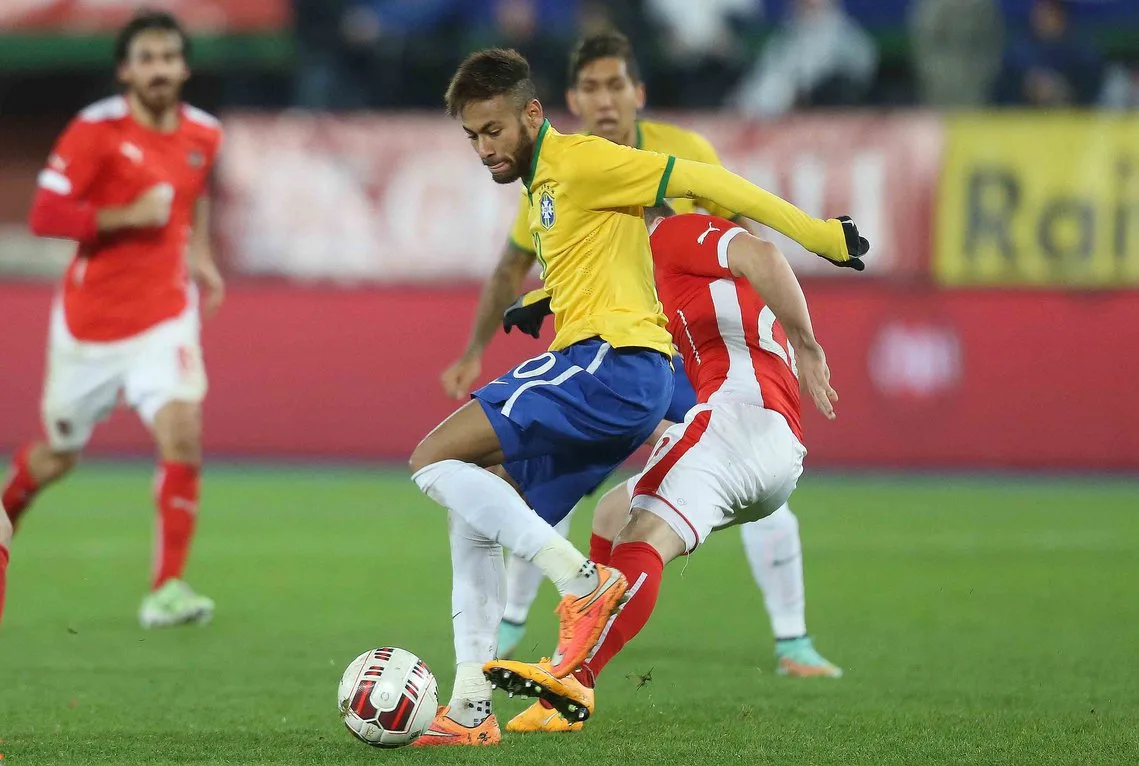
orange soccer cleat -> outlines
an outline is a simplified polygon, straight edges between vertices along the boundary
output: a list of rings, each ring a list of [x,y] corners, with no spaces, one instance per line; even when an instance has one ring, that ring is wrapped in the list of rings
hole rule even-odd
[[[607,623],[618,611],[626,599],[628,583],[625,577],[617,570],[607,566],[597,565],[598,585],[591,593],[580,597],[569,595],[563,597],[556,610],[560,620],[559,637],[555,654],[550,671],[556,677],[563,678],[578,668],[588,657],[600,639]]]
[[[436,717],[427,731],[412,743],[412,747],[457,746],[486,746],[499,744],[501,740],[501,733],[497,720],[493,714],[476,727],[465,727],[447,716],[450,707],[441,707]]]

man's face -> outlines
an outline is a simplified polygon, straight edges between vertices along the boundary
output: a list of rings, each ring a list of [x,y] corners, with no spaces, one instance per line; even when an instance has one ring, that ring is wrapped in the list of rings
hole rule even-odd
[[[469,140],[496,183],[507,184],[523,177],[529,172],[534,148],[534,137],[542,121],[542,110],[537,101],[532,101],[520,113],[514,100],[508,96],[497,96],[489,100],[469,103],[462,109],[461,116],[462,124]]]
[[[620,58],[613,57],[594,60],[581,69],[573,86],[567,93],[567,99],[571,112],[583,122],[586,132],[620,143],[633,141],[635,135],[635,123],[637,114],[645,102],[645,92],[643,84],[635,82],[628,71],[626,62]]]
[[[160,112],[178,103],[182,86],[190,75],[184,56],[182,39],[177,33],[164,30],[145,30],[135,36],[129,46],[126,60],[119,66],[118,75],[121,82],[151,111]]]

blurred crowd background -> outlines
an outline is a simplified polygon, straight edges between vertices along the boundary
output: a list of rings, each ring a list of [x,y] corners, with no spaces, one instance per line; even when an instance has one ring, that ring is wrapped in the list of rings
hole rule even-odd
[[[518,48],[532,61],[542,92],[555,96],[565,88],[565,56],[577,36],[614,25],[634,41],[655,107],[696,109],[727,108],[749,116],[771,117],[802,108],[847,106],[960,108],[986,105],[1139,107],[1139,4],[1131,0],[586,0],[203,0],[159,3],[183,12],[202,37],[195,60],[201,74],[190,93],[209,108],[255,107],[348,110],[374,108],[435,109],[449,73],[466,52],[493,44]],[[83,94],[95,95],[106,87],[105,29],[131,2],[68,0],[6,0],[0,12],[0,110],[12,113],[61,109]]]
[[[481,280],[494,270],[519,201],[519,188],[492,185],[459,128],[442,113],[442,94],[455,65],[471,50],[491,45],[514,46],[531,60],[544,104],[559,130],[581,129],[565,108],[567,53],[580,36],[614,26],[631,38],[648,90],[648,115],[694,129],[711,140],[726,167],[819,216],[851,214],[874,244],[865,274],[835,269],[775,235],[803,280],[843,398],[839,421],[809,426],[814,467],[1139,469],[1139,412],[1130,392],[1139,370],[1139,42],[1138,0],[154,0],[144,5],[174,10],[194,37],[187,100],[222,117],[227,139],[214,178],[213,244],[230,282],[228,305],[205,330],[211,385],[206,448],[237,455],[405,458],[420,436],[454,405],[441,394],[437,375],[462,349]],[[47,311],[54,281],[74,248],[30,236],[25,221],[37,175],[56,135],[80,108],[113,92],[112,38],[140,0],[0,0],[0,394],[0,452],[35,431]],[[145,433],[121,418],[98,436],[94,449],[132,453],[148,449]],[[483,370],[490,376],[543,348],[515,335],[493,344]]]

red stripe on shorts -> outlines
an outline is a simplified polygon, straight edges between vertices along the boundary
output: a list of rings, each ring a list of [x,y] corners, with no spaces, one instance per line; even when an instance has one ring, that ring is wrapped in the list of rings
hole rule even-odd
[[[675,465],[700,439],[707,429],[710,420],[711,410],[703,410],[696,415],[686,428],[683,435],[664,455],[654,466],[645,472],[637,483],[633,494],[659,495],[659,488],[668,473]]]
[[[702,541],[699,534],[694,526],[686,516],[681,512],[669,501],[658,493],[642,493],[665,504],[678,516],[685,522],[690,529],[696,541],[697,547]]]

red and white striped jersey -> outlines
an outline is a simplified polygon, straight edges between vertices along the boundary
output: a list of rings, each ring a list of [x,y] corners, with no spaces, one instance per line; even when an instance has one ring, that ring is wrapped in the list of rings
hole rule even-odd
[[[730,241],[747,230],[723,218],[701,214],[685,214],[661,220],[651,236],[656,285],[673,339],[683,358],[686,373],[692,383],[699,403],[738,402],[760,406],[781,413],[798,439],[802,440],[799,391],[794,354],[773,314],[746,279],[734,277],[728,267],[727,251]]]

